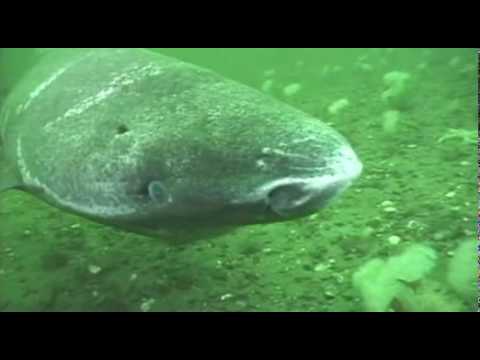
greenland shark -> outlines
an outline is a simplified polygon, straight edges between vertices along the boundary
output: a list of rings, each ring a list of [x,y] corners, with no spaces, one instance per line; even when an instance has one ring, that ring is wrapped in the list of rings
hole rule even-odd
[[[361,161],[345,138],[322,121],[247,86],[226,78],[210,70],[144,49],[48,49],[9,92],[0,112],[0,191],[15,189],[27,192],[56,207],[100,223],[151,236],[175,236],[179,238],[247,225],[286,221],[306,216],[318,211],[352,184],[362,171]]]

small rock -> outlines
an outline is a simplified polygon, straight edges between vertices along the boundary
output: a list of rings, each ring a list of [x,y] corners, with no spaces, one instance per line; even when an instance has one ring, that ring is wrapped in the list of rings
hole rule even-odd
[[[431,50],[427,49],[426,49],[422,51],[422,55],[423,57],[427,57],[431,56],[432,52]]]
[[[365,227],[360,233],[361,238],[367,239],[372,236],[372,235],[374,232],[374,228],[369,226]]]
[[[364,55],[360,55],[357,59],[357,62],[361,62],[367,60],[368,58],[368,54],[362,54]]]
[[[220,298],[221,301],[224,301],[229,299],[233,297],[234,296],[230,293],[229,293],[222,295]]]
[[[288,85],[283,88],[283,94],[288,97],[292,96],[298,93],[302,88],[301,84],[297,83],[293,83]]]
[[[451,198],[455,197],[456,193],[453,191],[449,192],[445,195],[445,197],[450,198]]]
[[[451,67],[456,67],[460,62],[460,58],[457,56],[453,57],[449,62],[448,65]]]
[[[398,124],[400,123],[401,115],[400,111],[396,110],[388,110],[383,113],[382,118],[382,126],[384,131],[389,134],[393,134],[397,132]]]
[[[335,298],[335,294],[334,293],[330,291],[326,291],[324,294],[327,298],[331,299]]]
[[[155,303],[155,299],[149,298],[151,299],[143,299],[143,300],[140,306],[140,310],[143,312],[147,312],[151,310],[152,305]]]
[[[407,228],[412,229],[419,227],[419,223],[415,220],[409,220],[407,224]]]
[[[74,224],[69,227],[72,229],[76,229],[80,228],[80,224]]]
[[[274,81],[270,79],[269,79],[262,83],[261,89],[263,92],[268,93],[272,90],[274,83]]]
[[[421,63],[417,65],[417,69],[420,70],[424,70],[428,67],[427,63]]]
[[[476,65],[474,64],[467,64],[460,69],[460,73],[464,74],[468,74],[470,73],[474,74],[476,70]]]
[[[322,75],[324,76],[328,75],[328,74],[330,71],[330,67],[329,65],[325,65],[322,69]]]
[[[319,217],[318,213],[316,213],[311,215],[307,218],[310,220],[315,220]]]
[[[371,64],[365,63],[357,63],[356,66],[359,70],[366,72],[370,72],[373,71],[373,66]]]
[[[332,115],[336,115],[337,114],[341,111],[348,107],[350,104],[349,100],[344,98],[345,99],[340,99],[331,104],[328,108],[328,112]]]
[[[388,213],[398,212],[396,211],[398,210],[394,207],[388,207],[384,208],[384,211]]]
[[[399,236],[393,235],[388,238],[388,241],[391,246],[392,245],[397,245],[401,242],[401,238]]]
[[[317,272],[321,272],[328,269],[330,267],[326,264],[320,263],[321,264],[317,264],[314,268],[314,271]]]
[[[381,204],[382,207],[389,207],[393,205],[394,203],[392,201],[388,200],[384,201]]]
[[[271,77],[275,75],[276,74],[276,70],[274,69],[269,69],[265,71],[264,72],[264,76],[267,77]]]
[[[247,302],[240,300],[239,300],[235,302],[236,305],[242,308],[248,307],[246,306],[248,305]]]
[[[90,265],[88,266],[88,270],[91,274],[95,274],[93,275],[100,273],[102,269],[101,267],[94,265]]]

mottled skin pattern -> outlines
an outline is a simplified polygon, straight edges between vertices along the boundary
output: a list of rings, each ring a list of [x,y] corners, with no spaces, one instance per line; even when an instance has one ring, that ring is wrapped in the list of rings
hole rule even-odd
[[[0,118],[0,133],[6,161],[14,165],[20,188],[33,193],[51,204],[103,223],[112,224],[141,233],[154,234],[167,230],[175,233],[286,220],[269,211],[257,190],[265,184],[284,177],[307,178],[331,173],[338,148],[346,144],[343,137],[318,120],[247,87],[226,79],[210,71],[141,49],[65,49],[51,52],[32,70],[7,99]],[[164,191],[156,201],[149,193],[149,183],[159,181]]]

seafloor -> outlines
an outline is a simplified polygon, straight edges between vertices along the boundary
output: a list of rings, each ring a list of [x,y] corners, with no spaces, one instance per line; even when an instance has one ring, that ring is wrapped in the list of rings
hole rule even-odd
[[[230,57],[229,67],[222,68],[215,60],[214,50],[205,51],[198,62],[266,91],[330,123],[348,138],[364,163],[364,174],[347,192],[328,208],[313,216],[287,223],[247,227],[218,238],[177,246],[99,225],[55,209],[24,193],[12,191],[0,194],[0,311],[366,311],[362,297],[352,285],[352,275],[369,260],[397,255],[414,243],[430,246],[439,254],[436,269],[429,279],[439,300],[427,300],[415,309],[392,305],[388,311],[473,311],[475,301],[460,297],[444,280],[448,262],[459,243],[475,238],[476,210],[476,53],[472,50],[365,50],[340,61],[333,50],[279,51],[259,62],[253,50],[236,51],[248,70],[238,71],[235,55]],[[389,105],[382,100],[382,93],[387,89],[382,77],[390,71],[403,71],[412,75],[412,86],[400,105]],[[348,99],[349,105],[335,115],[328,112],[329,105],[340,99]],[[396,122],[387,124],[383,113],[397,107],[401,118]],[[284,95],[282,88],[293,83],[298,83],[296,90]],[[195,62],[195,52],[176,54]]]

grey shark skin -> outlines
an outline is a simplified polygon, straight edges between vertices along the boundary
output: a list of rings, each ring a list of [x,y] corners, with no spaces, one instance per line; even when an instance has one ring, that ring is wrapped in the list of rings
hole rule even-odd
[[[172,234],[181,237],[245,225],[283,221],[305,216],[317,211],[350,185],[361,173],[362,165],[346,140],[337,132],[319,120],[248,87],[227,79],[209,70],[142,49],[59,49],[51,51],[29,72],[9,95],[0,115],[0,190],[14,188],[30,192],[52,205],[96,221],[150,236]]]

